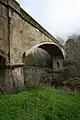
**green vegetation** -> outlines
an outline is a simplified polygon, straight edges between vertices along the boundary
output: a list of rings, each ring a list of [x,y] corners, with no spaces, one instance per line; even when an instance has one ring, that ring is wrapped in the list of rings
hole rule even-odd
[[[17,94],[11,94],[3,96],[4,95],[0,95],[0,120],[80,120],[80,93],[73,93],[61,92],[57,90],[55,90],[51,88],[35,88],[37,89],[33,89],[26,91],[21,92]]]

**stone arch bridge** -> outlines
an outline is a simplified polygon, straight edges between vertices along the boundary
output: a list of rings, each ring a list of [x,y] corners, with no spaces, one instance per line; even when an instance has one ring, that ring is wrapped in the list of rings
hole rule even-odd
[[[65,56],[65,51],[62,45],[48,32],[38,23],[27,13],[21,8],[19,3],[14,0],[0,0],[0,59],[1,69],[6,68],[1,74],[0,72],[0,86],[5,89],[12,88],[13,86],[24,87],[23,66],[25,66],[25,64],[23,62],[23,57],[28,55],[31,51],[37,47],[39,47],[47,51],[51,56],[53,60],[53,68],[54,70],[57,66],[56,67],[56,62],[59,61],[61,65],[62,68],[63,66],[63,60]]]

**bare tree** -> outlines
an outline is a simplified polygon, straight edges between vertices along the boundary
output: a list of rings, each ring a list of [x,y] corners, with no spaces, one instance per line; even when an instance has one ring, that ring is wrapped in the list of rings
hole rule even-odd
[[[72,36],[69,36],[67,41],[66,42],[65,46],[67,54],[67,58],[75,61],[79,63],[80,63],[80,35],[73,34]]]

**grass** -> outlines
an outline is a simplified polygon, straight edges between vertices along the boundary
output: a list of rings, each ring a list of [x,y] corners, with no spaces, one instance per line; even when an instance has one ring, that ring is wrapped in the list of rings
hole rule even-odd
[[[27,91],[23,91],[17,94],[11,94],[3,96],[4,95],[0,95],[0,120],[80,120],[80,93],[73,93],[61,92],[57,90],[55,90],[51,88],[39,88],[37,89],[32,89]]]

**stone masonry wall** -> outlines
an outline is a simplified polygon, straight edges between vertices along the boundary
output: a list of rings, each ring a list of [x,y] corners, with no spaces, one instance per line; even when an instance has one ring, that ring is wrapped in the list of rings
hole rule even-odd
[[[14,10],[10,9],[10,52],[11,64],[21,64],[22,62],[22,58],[24,53],[26,53],[27,54],[32,47],[33,49],[33,47],[38,45],[39,44],[47,42],[52,42],[52,40],[43,33],[40,31],[35,27],[23,19],[22,18],[19,14],[17,14]],[[16,78],[19,80],[17,81],[22,81],[24,80],[24,76],[23,79],[21,76],[21,79]],[[32,71],[31,73],[29,69],[29,71],[31,76],[32,76]],[[22,72],[19,72],[19,77],[21,73]],[[40,73],[36,70],[37,73],[36,74]],[[38,79],[38,77],[40,76],[36,75]],[[40,70],[41,74],[43,73]],[[28,76],[27,80],[29,78]],[[35,80],[37,80],[36,77]],[[54,41],[53,43],[55,44]],[[35,75],[35,73],[33,74]],[[15,79],[15,76],[14,77]]]
[[[7,11],[8,13],[6,6],[5,5],[0,3],[0,55],[6,59],[6,62],[8,62],[8,54],[9,50],[8,41],[8,20]]]
[[[11,43],[10,41],[11,51],[11,63],[21,63],[22,61],[22,56],[24,53],[24,52],[28,53],[29,50],[33,47],[41,43],[48,42],[52,41],[51,40],[37,29],[30,24],[24,20],[17,14],[13,11],[12,13],[10,25],[11,30],[10,34],[11,38],[10,36],[11,40],[10,38]]]

